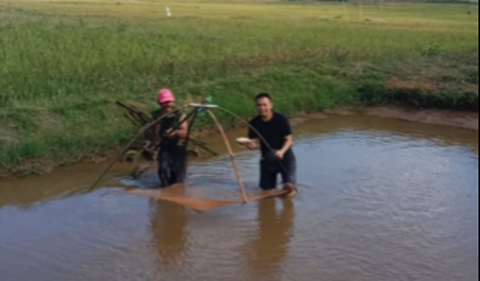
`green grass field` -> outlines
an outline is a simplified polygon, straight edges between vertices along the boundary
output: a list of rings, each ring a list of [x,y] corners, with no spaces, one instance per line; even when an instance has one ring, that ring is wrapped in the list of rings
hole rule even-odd
[[[156,109],[155,98],[159,88],[170,87],[183,99],[212,96],[215,102],[245,117],[253,115],[252,99],[257,93],[267,91],[274,95],[278,109],[287,114],[294,114],[303,111],[318,111],[341,106],[404,102],[436,107],[478,106],[478,7],[471,5],[427,4],[389,4],[381,6],[313,5],[256,2],[186,1],[11,1],[0,0],[0,174],[8,174],[11,169],[41,159],[63,164],[86,154],[95,154],[122,144],[132,136],[134,129],[122,115],[114,101],[131,102],[146,110]],[[392,76],[413,86],[406,91],[392,91],[387,85]],[[429,88],[415,87],[429,83],[442,85]],[[170,6],[173,16],[167,18],[165,6]],[[18,173],[28,174],[32,169],[16,169]],[[225,123],[232,122],[225,116],[221,117]]]

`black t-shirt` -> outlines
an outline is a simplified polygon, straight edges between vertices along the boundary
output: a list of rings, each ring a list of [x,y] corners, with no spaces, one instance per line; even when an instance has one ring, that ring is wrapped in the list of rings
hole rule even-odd
[[[286,137],[292,134],[292,131],[289,120],[283,115],[279,113],[274,113],[273,117],[269,122],[264,122],[260,116],[255,118],[250,121],[250,125],[256,129],[263,137],[273,150],[281,150],[286,142]],[[264,144],[263,140],[258,136],[256,132],[249,128],[249,139],[260,139],[261,143],[261,151],[264,158],[270,153],[268,146]],[[284,161],[290,161],[294,159],[294,155],[291,147],[285,154]]]

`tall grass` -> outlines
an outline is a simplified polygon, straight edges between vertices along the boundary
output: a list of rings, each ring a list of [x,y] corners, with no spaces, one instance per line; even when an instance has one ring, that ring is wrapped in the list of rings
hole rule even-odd
[[[382,85],[389,77],[407,75],[409,70],[419,72],[414,62],[421,62],[430,69],[447,68],[452,77],[450,83],[459,85],[478,70],[478,15],[467,15],[461,6],[390,5],[386,9],[366,8],[361,19],[352,7],[345,9],[339,6],[304,7],[285,5],[231,4],[172,4],[175,17],[168,19],[160,15],[165,6],[140,4],[102,5],[93,4],[17,3],[18,7],[0,6],[0,167],[9,168],[30,159],[49,158],[60,162],[87,153],[95,153],[120,144],[130,137],[134,129],[123,118],[120,110],[113,104],[117,100],[135,102],[147,110],[155,109],[155,93],[159,88],[171,87],[180,98],[191,96],[214,96],[214,101],[246,117],[252,114],[251,97],[260,91],[268,91],[275,95],[277,108],[289,114],[306,110],[316,111],[344,105],[365,103],[361,90],[363,85]],[[437,79],[444,79],[445,72],[439,73]],[[62,11],[70,16],[58,15]]]

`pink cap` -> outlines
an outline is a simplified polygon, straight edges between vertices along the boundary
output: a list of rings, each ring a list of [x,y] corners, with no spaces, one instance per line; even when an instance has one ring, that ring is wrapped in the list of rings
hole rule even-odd
[[[160,104],[170,102],[174,102],[175,100],[175,98],[171,90],[167,89],[163,89],[159,92],[158,97],[158,101]]]

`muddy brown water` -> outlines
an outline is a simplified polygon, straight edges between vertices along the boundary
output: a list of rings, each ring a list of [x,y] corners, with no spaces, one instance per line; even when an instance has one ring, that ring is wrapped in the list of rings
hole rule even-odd
[[[295,150],[298,159],[300,194],[294,199],[269,199],[245,205],[235,205],[200,213],[170,203],[118,193],[104,194],[134,185],[147,187],[155,185],[156,177],[150,174],[140,181],[131,181],[126,174],[133,166],[124,164],[118,165],[100,189],[89,193],[83,193],[106,165],[83,165],[57,170],[51,175],[0,183],[0,279],[5,281],[98,280],[285,280],[372,281],[376,280],[463,281],[478,280],[478,132],[362,116],[349,116],[307,122],[295,128]],[[238,190],[228,157],[220,156],[191,164],[188,185],[205,187],[218,197]],[[238,160],[248,191],[255,191],[258,177],[258,156],[256,152],[238,151]],[[225,152],[220,139],[214,138],[209,141],[218,152]],[[231,138],[243,135],[243,130],[230,133]]]

